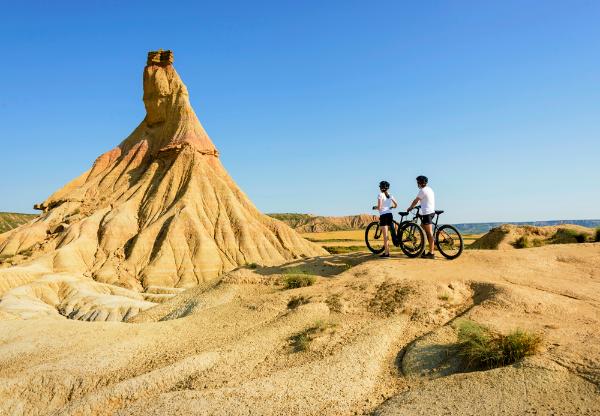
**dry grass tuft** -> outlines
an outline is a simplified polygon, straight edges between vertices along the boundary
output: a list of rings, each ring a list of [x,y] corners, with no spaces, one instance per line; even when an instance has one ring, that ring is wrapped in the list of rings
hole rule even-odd
[[[540,348],[542,341],[542,336],[517,329],[506,335],[494,333],[486,327],[472,321],[464,320],[458,324],[458,341],[457,345],[458,353],[463,359],[466,368],[471,369],[489,369],[511,364],[527,356],[535,354]]]
[[[543,245],[544,244],[542,240],[537,238],[533,239],[531,239],[527,236],[520,236],[513,244],[513,246],[518,249],[524,248],[539,247]]]
[[[326,331],[335,327],[335,324],[321,321],[317,321],[314,325],[294,335],[289,338],[290,344],[294,352],[302,352],[308,350],[313,340],[320,335],[326,332]]]
[[[301,296],[294,296],[288,301],[287,308],[290,309],[294,309],[300,306],[311,302],[309,297]]]
[[[282,283],[285,289],[292,289],[304,287],[311,286],[316,282],[316,277],[296,268],[292,268],[285,271],[284,273],[285,275],[282,280]]]

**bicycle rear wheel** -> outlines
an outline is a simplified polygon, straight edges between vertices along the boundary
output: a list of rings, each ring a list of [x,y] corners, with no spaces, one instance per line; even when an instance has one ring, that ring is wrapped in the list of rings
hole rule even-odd
[[[462,236],[456,228],[450,225],[442,225],[437,230],[435,238],[436,247],[443,256],[451,260],[460,256],[464,248],[464,244]]]
[[[410,258],[414,258],[420,256],[425,249],[425,234],[423,229],[417,224],[413,222],[406,222],[400,226],[399,234],[400,242],[400,247],[403,253]]]
[[[371,252],[375,254],[379,254],[384,251],[383,232],[382,228],[379,225],[379,221],[374,221],[367,226],[365,233],[365,242],[368,248]]]

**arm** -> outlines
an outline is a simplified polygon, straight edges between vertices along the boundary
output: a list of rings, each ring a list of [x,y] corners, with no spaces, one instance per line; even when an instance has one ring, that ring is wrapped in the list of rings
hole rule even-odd
[[[407,210],[407,211],[411,211],[416,205],[418,205],[422,198],[416,197],[413,201],[410,206]]]
[[[398,206],[397,202],[396,202],[395,198],[392,198],[393,209],[397,208]]]

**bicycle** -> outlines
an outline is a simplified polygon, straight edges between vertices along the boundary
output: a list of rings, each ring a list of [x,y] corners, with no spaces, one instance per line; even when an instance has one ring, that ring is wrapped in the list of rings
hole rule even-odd
[[[420,217],[418,213],[420,206],[413,208],[414,214],[411,220],[403,220],[408,216],[410,212],[397,212],[401,215],[400,223],[394,220],[394,226],[390,229],[392,236],[392,242],[395,246],[399,246],[404,254],[411,258],[419,257],[425,249],[426,241],[424,229],[419,225]],[[454,226],[447,224],[438,225],[439,217],[445,211],[441,210],[435,210],[435,220],[433,227],[434,241],[439,252],[446,258],[451,260],[460,256],[464,248],[464,242],[461,234]],[[377,220],[368,225],[365,234],[365,241],[369,250],[375,254],[381,254],[384,249],[382,240],[380,247],[378,243],[382,233]]]

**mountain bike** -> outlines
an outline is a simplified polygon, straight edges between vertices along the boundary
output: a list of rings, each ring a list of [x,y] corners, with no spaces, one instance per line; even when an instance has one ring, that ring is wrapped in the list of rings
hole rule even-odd
[[[404,221],[404,217],[409,214],[404,212],[398,212],[401,216],[400,222],[393,220],[393,227],[390,227],[391,243],[395,246],[399,247],[405,255],[412,258],[420,256],[425,248],[425,243],[426,239],[424,230],[418,223],[411,221]],[[378,221],[373,221],[367,227],[365,231],[365,241],[368,249],[375,254],[383,253],[384,249],[383,237],[383,230]]]
[[[405,255],[411,258],[419,257],[425,249],[426,241],[424,229],[419,224],[420,220],[419,209],[419,205],[413,209],[414,213],[412,219],[408,220],[403,219],[409,215],[409,212],[399,212],[401,218],[400,223],[394,221],[394,228],[390,229],[392,236],[392,242],[395,246],[399,246]],[[438,225],[439,217],[445,211],[441,210],[435,210],[435,221],[433,227],[434,241],[439,252],[448,259],[454,259],[460,256],[464,248],[464,242],[461,234],[454,226],[447,224]],[[368,225],[365,234],[365,242],[370,251],[376,254],[382,253],[384,249],[381,237],[382,232],[378,222],[374,221]]]

